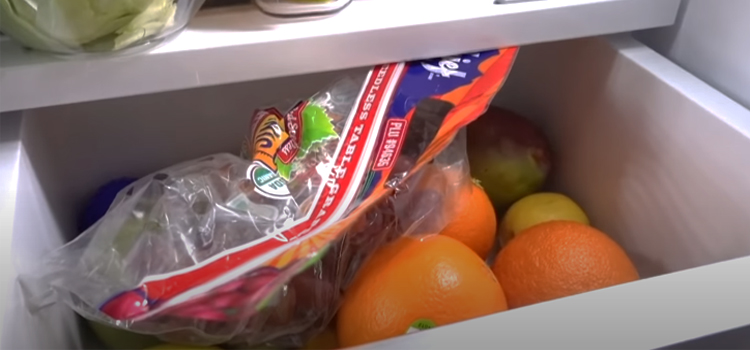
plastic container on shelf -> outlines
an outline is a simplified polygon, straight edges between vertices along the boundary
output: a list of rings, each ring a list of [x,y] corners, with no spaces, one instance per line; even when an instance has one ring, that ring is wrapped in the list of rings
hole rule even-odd
[[[252,0],[205,0],[205,5],[204,3],[203,8],[211,8],[231,6],[239,5],[243,5],[250,4]]]
[[[42,51],[64,54],[95,54],[121,52],[136,48],[146,48],[157,44],[182,30],[202,5],[205,0],[119,0],[115,1],[65,0],[0,0],[0,30],[26,47]]]
[[[335,13],[346,7],[352,0],[256,0],[256,4],[261,10],[270,15],[288,17],[326,15]]]

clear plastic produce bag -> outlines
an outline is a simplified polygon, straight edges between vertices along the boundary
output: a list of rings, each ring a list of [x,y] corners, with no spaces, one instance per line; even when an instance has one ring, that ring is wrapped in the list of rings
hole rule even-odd
[[[438,232],[450,219],[452,197],[469,179],[461,128],[483,113],[505,79],[517,51],[513,48],[425,61],[376,66],[367,73],[342,79],[282,113],[273,107],[255,112],[240,156],[218,154],[179,164],[142,178],[121,191],[103,218],[74,240],[52,253],[44,263],[42,276],[27,276],[48,287],[48,293],[27,296],[32,309],[60,299],[86,318],[139,333],[153,334],[174,343],[201,344],[299,346],[324,328],[336,314],[342,292],[370,253],[384,242],[404,234]]]

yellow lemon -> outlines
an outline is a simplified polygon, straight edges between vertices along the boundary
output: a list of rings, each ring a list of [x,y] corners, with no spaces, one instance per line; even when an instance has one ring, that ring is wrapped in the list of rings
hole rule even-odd
[[[578,222],[586,225],[590,224],[588,217],[579,205],[567,196],[557,193],[544,192],[529,195],[515,202],[507,211],[500,227],[500,236],[501,244],[505,245],[514,237],[519,233],[528,228],[541,223],[556,220],[565,220]]]

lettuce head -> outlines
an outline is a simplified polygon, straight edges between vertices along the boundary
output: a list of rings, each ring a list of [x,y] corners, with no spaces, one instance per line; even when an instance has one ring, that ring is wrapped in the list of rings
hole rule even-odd
[[[142,39],[150,37],[172,25],[176,8],[175,0],[0,0],[0,30],[29,47],[41,50],[61,52],[98,51],[112,51],[128,47]]]

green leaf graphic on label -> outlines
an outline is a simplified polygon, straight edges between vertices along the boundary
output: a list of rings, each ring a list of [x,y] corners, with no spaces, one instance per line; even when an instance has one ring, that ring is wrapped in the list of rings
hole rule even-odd
[[[276,164],[277,168],[277,172],[280,177],[287,181],[290,179],[292,167],[292,164],[286,164],[284,163],[277,157],[274,162]]]
[[[298,156],[300,158],[304,157],[314,144],[320,143],[329,139],[338,137],[333,124],[323,108],[315,105],[307,105],[302,113],[303,125],[302,129],[300,150]]]

